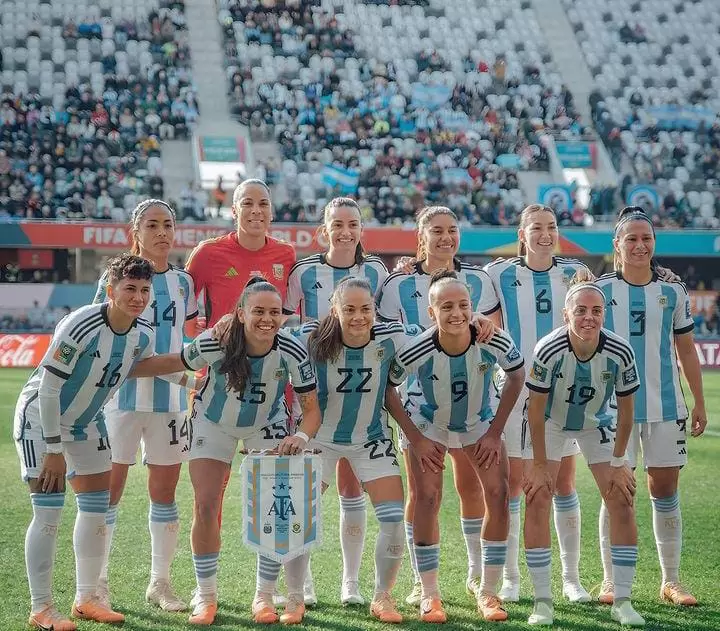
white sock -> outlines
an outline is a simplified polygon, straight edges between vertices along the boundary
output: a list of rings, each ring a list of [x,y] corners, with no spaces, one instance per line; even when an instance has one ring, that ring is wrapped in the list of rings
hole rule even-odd
[[[581,519],[580,506],[577,493],[573,491],[570,495],[564,496],[555,495],[553,498],[554,522],[559,544],[563,582],[580,583],[579,571]]]
[[[197,584],[197,596],[217,596],[217,577],[219,553],[210,553],[208,554],[198,555],[194,554],[192,555]]]
[[[520,579],[519,560],[520,522],[520,508],[521,498],[519,496],[509,498],[509,528],[507,542],[507,551],[505,565],[503,575],[504,580],[513,583],[519,583]]]
[[[395,584],[402,560],[403,552],[403,503],[399,501],[390,501],[376,504],[374,508],[379,524],[379,531],[375,548],[375,593],[390,592]]]
[[[678,494],[674,493],[670,498],[652,498],[653,514],[653,527],[659,559],[662,571],[663,583],[670,582],[679,582],[679,572],[682,544],[682,520]]]
[[[612,545],[611,548],[613,577],[614,583],[614,599],[616,603],[619,600],[630,599],[632,583],[635,575],[638,552],[638,545]]]
[[[31,493],[31,500],[33,511],[33,518],[28,527],[25,540],[25,560],[31,599],[31,613],[39,613],[52,603],[52,577],[57,545],[57,532],[61,517],[64,500],[64,493]]]
[[[440,545],[436,544],[423,546],[415,544],[415,550],[422,587],[422,598],[440,598],[440,593],[438,579],[440,549]]]
[[[470,518],[472,519],[461,518],[461,526],[468,556],[468,573],[467,582],[482,575],[482,539],[481,534],[483,522],[483,518]]]
[[[73,545],[76,561],[76,595],[75,599],[77,603],[84,603],[95,596],[104,558],[105,549],[106,515],[109,505],[110,491],[93,492],[76,494],[76,498],[78,510],[76,517],[73,536]]]
[[[277,581],[281,567],[280,563],[258,554],[257,559],[256,590],[256,594],[264,596],[267,600],[271,600],[276,588]]]
[[[610,519],[608,511],[604,501],[602,500],[599,515],[599,540],[601,560],[603,568],[603,581],[613,581],[611,552],[610,537]]]
[[[170,581],[170,567],[176,551],[179,526],[177,503],[163,504],[151,502],[149,514],[149,527],[151,538],[151,581],[159,579]]]
[[[503,568],[506,560],[507,546],[507,541],[491,541],[482,539],[481,543],[482,549],[482,577],[480,587],[481,592],[493,595],[497,595],[498,591],[498,586],[503,572]]]
[[[412,573],[413,573],[413,581],[415,584],[420,583],[420,578],[417,567],[417,561],[415,553],[413,534],[413,523],[404,521],[406,542],[409,555]]]
[[[358,582],[361,562],[363,553],[366,527],[366,514],[365,497],[363,496],[348,498],[340,496],[340,538],[343,560],[343,582],[348,581]]]
[[[301,602],[303,601],[303,588],[308,561],[310,555],[306,553],[289,561],[285,565],[285,580],[288,592],[288,597],[294,597]]]
[[[527,563],[534,590],[534,594],[535,600],[552,600],[551,585],[551,548],[535,548],[525,550]]]
[[[108,572],[109,562],[117,517],[118,509],[118,504],[113,505],[109,505],[105,520],[106,531],[104,553],[103,563],[101,569],[100,580],[108,581]]]

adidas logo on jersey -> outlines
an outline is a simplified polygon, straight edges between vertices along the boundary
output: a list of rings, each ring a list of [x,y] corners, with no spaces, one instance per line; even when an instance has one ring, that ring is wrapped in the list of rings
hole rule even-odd
[[[513,287],[518,287],[522,286],[522,284],[520,280],[516,280],[510,285]]]
[[[434,381],[439,381],[438,377],[434,374],[431,374],[430,379]]]
[[[618,304],[614,298],[606,305],[610,307],[614,306],[617,306]]]
[[[224,276],[230,278],[236,277],[239,275],[237,271],[234,267],[230,267],[226,272]]]
[[[322,284],[318,281],[313,285],[312,289],[322,289]]]
[[[411,296],[411,298],[421,298],[422,296],[421,292],[417,291],[415,291]]]
[[[101,356],[99,350],[96,350],[93,354],[93,358],[100,358]]]

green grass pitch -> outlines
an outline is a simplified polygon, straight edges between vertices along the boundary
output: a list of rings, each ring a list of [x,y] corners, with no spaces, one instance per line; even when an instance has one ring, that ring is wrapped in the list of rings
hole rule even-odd
[[[681,476],[681,501],[684,525],[682,576],[702,604],[696,608],[682,610],[659,602],[658,591],[660,577],[651,524],[650,506],[643,473],[639,482],[638,511],[640,557],[634,592],[635,607],[648,619],[646,629],[661,631],[681,630],[714,631],[720,629],[720,509],[717,487],[720,440],[717,411],[720,407],[720,373],[705,373],[706,403],[711,415],[710,432],[701,439],[689,439],[690,463]],[[0,370],[0,409],[2,428],[0,443],[0,473],[2,480],[0,511],[0,630],[27,629],[29,601],[23,557],[24,534],[32,512],[27,491],[19,476],[19,466],[10,431],[16,398],[29,372],[23,369]],[[110,570],[110,579],[114,605],[127,615],[124,630],[189,629],[186,614],[166,614],[145,604],[144,595],[149,573],[148,502],[143,468],[139,465],[132,470],[120,509]],[[254,628],[249,612],[255,580],[255,557],[240,542],[239,486],[236,477],[238,458],[224,507],[223,548],[220,558],[220,606],[214,629]],[[312,565],[320,603],[306,615],[305,628],[321,630],[379,629],[383,626],[370,618],[367,608],[343,608],[339,603],[341,564],[338,536],[338,506],[334,491],[330,490],[324,499],[325,540],[322,548],[313,555]],[[448,629],[475,629],[481,623],[470,597],[464,593],[466,555],[460,529],[457,499],[448,476],[442,511],[441,585],[449,616]],[[582,542],[581,575],[587,589],[598,586],[602,576],[597,545],[597,517],[600,499],[586,468],[578,461],[578,485],[582,509]],[[72,537],[75,503],[69,491],[61,527],[54,581],[55,602],[60,610],[69,613],[75,585]],[[596,605],[568,605],[562,600],[557,553],[553,560],[556,607],[556,629],[579,631],[618,628],[609,618],[609,608]],[[189,541],[192,494],[185,470],[177,493],[181,519],[180,547],[173,568],[174,584],[179,594],[188,599],[194,583]],[[529,579],[523,569],[522,602],[508,607],[510,617],[504,629],[527,629],[526,620],[531,610]],[[377,530],[371,510],[361,579],[363,595],[370,598],[373,581],[373,544]],[[406,556],[396,593],[406,619],[405,628],[417,629],[429,627],[418,621],[416,612],[404,606],[404,598],[411,586],[411,574]],[[79,622],[80,630],[103,628],[93,623]]]

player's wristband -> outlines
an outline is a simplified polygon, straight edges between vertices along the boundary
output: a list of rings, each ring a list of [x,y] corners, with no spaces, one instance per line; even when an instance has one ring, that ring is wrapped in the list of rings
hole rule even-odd
[[[51,442],[46,444],[46,453],[51,454],[59,454],[63,453],[63,448],[61,442]]]
[[[610,462],[610,466],[614,468],[617,468],[625,466],[626,462],[625,458],[623,457],[617,457],[613,456]]]
[[[309,443],[309,436],[305,433],[301,431],[297,432],[296,431],[295,437],[297,437],[302,438],[305,442],[306,444]]]

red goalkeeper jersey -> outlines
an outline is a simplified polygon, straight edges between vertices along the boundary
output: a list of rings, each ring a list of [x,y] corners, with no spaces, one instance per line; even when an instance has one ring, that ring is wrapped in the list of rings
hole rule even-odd
[[[296,259],[294,247],[289,243],[267,236],[265,245],[257,251],[248,250],[238,243],[237,233],[233,232],[224,236],[203,241],[191,252],[185,267],[194,280],[196,294],[204,293],[204,299],[207,327],[212,327],[223,315],[232,312],[249,278],[260,275],[279,289],[284,303],[289,272]]]

